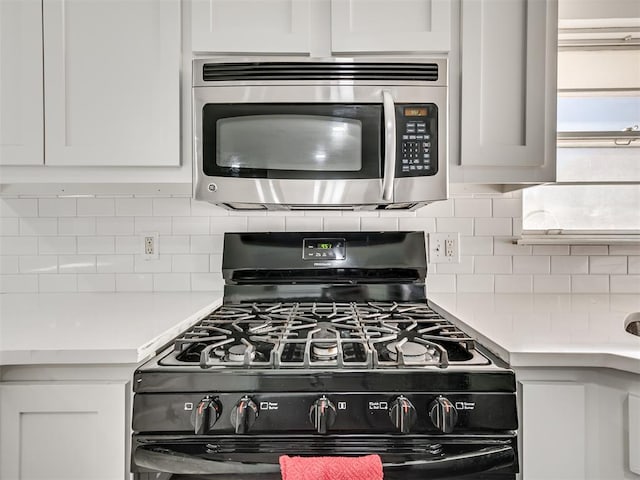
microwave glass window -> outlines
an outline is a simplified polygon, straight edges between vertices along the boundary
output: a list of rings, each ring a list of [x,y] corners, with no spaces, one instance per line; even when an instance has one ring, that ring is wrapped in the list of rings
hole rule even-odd
[[[362,167],[362,122],[357,119],[312,115],[286,114],[249,115],[219,119],[216,123],[216,162],[218,166],[234,169],[250,169],[358,172]]]

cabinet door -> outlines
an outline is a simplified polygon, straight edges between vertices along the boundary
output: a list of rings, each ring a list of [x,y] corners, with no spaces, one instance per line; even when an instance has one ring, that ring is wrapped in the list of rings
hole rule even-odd
[[[357,52],[447,52],[450,48],[451,22],[451,0],[331,0],[331,39],[332,51],[336,53]]]
[[[193,0],[191,4],[192,12],[192,50],[198,52],[233,53],[308,53],[310,46],[309,41],[310,23],[309,0]]]
[[[461,25],[462,76],[461,95],[461,144],[460,165],[466,170],[464,181],[503,183],[553,181],[555,177],[556,74],[557,44],[557,0],[462,0]],[[489,170],[485,167],[502,167]]]
[[[582,480],[586,478],[585,460],[586,442],[586,400],[585,387],[582,383],[564,382],[545,382],[527,381],[522,383],[522,468],[523,478],[527,480],[549,480],[553,479]]]
[[[0,480],[63,480],[110,480],[127,478],[126,456],[128,437],[126,407],[126,383],[104,384],[26,384],[0,385]]]
[[[40,0],[1,0],[0,5],[0,165],[30,165],[43,163],[43,107],[42,84],[42,6]]]
[[[52,165],[102,166],[176,166],[180,164],[179,143],[179,104],[180,44],[180,0],[93,0],[44,0],[45,126],[45,164]]]

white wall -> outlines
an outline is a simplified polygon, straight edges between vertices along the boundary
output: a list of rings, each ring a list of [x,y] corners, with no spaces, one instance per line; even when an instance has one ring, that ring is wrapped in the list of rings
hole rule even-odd
[[[220,290],[222,286],[221,272],[222,234],[226,231],[252,231],[423,230],[427,232],[459,232],[461,236],[461,263],[453,265],[429,265],[428,292],[523,292],[640,293],[640,246],[520,246],[512,244],[521,227],[521,195],[516,194],[461,196],[427,206],[416,212],[368,213],[314,212],[236,214],[186,197],[106,197],[102,198],[0,197],[0,292],[32,292]],[[159,259],[143,260],[143,233],[159,232]]]

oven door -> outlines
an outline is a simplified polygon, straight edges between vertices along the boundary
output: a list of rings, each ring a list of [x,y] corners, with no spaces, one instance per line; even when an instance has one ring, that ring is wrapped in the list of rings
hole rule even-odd
[[[514,479],[518,469],[515,435],[495,436],[438,436],[406,435],[401,437],[389,435],[340,435],[319,437],[306,435],[294,435],[285,437],[253,436],[180,437],[162,436],[134,436],[133,471],[141,474],[148,472],[171,474],[166,478],[179,479],[244,479],[259,478],[263,480],[280,479],[279,457],[283,455],[320,456],[357,456],[377,453],[382,457],[385,480],[450,479]]]
[[[197,86],[193,88],[194,146],[196,161],[195,198],[236,208],[246,205],[281,206],[288,208],[341,207],[441,200],[447,197],[446,162],[440,161],[446,153],[446,147],[440,139],[445,139],[446,109],[446,87],[375,86],[327,84],[323,85],[295,85]],[[438,144],[436,149],[440,167],[437,174],[399,178],[396,172],[402,167],[396,159],[398,147],[396,113],[399,104],[438,104]]]

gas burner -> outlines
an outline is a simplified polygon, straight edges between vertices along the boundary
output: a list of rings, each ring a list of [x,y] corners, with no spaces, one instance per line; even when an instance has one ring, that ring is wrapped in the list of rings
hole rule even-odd
[[[255,351],[249,346],[242,344],[236,344],[229,347],[227,351],[227,357],[229,361],[234,362],[240,362],[244,361],[246,353],[251,361],[255,358]]]
[[[406,363],[418,363],[423,364],[427,362],[433,361],[433,357],[426,346],[415,342],[407,341],[401,341],[397,342],[392,342],[387,344],[386,347],[389,357],[396,362],[398,358],[398,351],[400,353]]]

